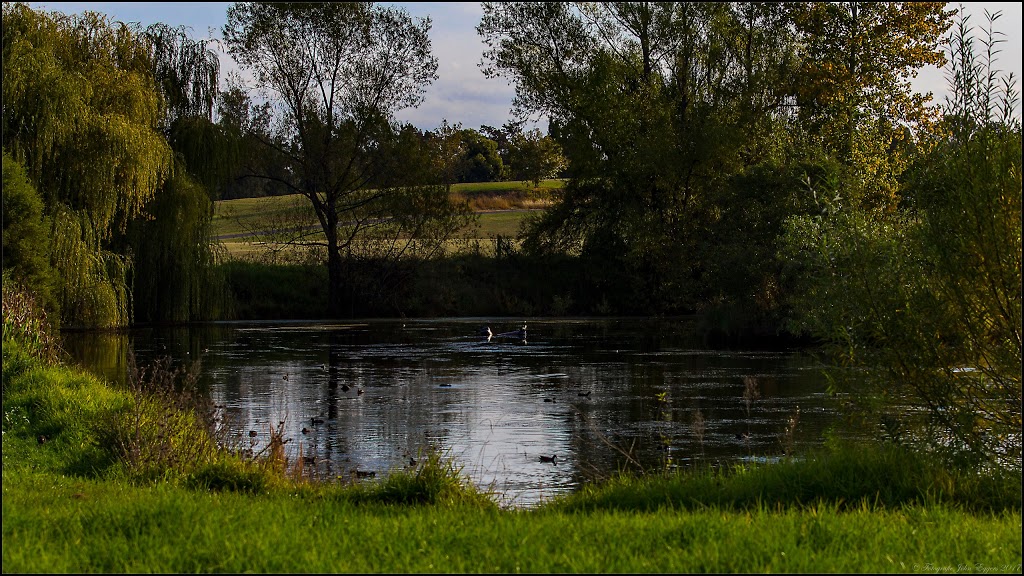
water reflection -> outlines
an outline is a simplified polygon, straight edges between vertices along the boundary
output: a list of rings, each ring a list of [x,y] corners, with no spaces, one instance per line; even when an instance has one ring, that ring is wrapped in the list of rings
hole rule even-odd
[[[819,370],[808,358],[790,351],[710,350],[702,345],[687,320],[530,320],[528,339],[497,336],[520,330],[521,319],[382,320],[353,323],[224,323],[178,328],[137,330],[118,338],[97,339],[86,333],[66,335],[66,348],[90,368],[111,379],[122,379],[129,345],[142,363],[167,354],[179,362],[197,362],[201,383],[215,404],[222,406],[235,437],[266,445],[271,428],[282,427],[291,459],[302,457],[323,476],[382,474],[410,464],[431,447],[453,456],[478,486],[496,491],[510,504],[527,505],[578,486],[582,482],[630,467],[653,469],[778,456],[788,448],[818,444],[837,414]],[[494,330],[491,339],[481,333],[481,325]]]

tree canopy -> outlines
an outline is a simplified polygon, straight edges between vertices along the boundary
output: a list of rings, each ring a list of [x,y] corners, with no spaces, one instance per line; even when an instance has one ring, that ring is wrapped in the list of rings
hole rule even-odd
[[[119,23],[113,25],[102,15],[90,12],[75,17],[37,12],[22,4],[3,4],[4,147],[22,163],[43,198],[53,226],[53,264],[63,281],[60,288],[61,311],[65,322],[105,326],[127,324],[130,313],[128,278],[130,259],[107,248],[105,243],[116,230],[124,230],[132,218],[139,216],[167,178],[172,168],[172,151],[160,130],[162,115],[161,100],[153,82],[148,47],[139,32]]]
[[[429,19],[412,19],[405,10],[368,3],[237,3],[230,6],[223,34],[230,54],[255,76],[256,82],[273,103],[273,133],[262,142],[287,168],[287,175],[252,174],[262,178],[273,178],[308,201],[324,237],[329,280],[328,298],[331,314],[340,313],[345,251],[362,232],[381,229],[381,205],[402,206],[393,202],[410,192],[404,189],[432,181],[411,159],[417,142],[409,128],[396,125],[394,112],[421,104],[426,87],[436,78],[437,60],[431,53]],[[452,207],[445,207],[444,213],[433,215],[445,222]],[[402,221],[389,211],[392,224]],[[424,187],[423,197],[435,195]]]
[[[184,172],[171,138],[185,118],[208,111],[217,89],[217,59],[203,44],[189,40],[182,30],[159,25],[147,29],[114,21],[91,11],[76,16],[36,11],[23,4],[3,4],[4,148],[22,166],[42,198],[52,237],[49,256],[60,280],[58,290],[62,320],[66,325],[117,326],[129,324],[133,314],[133,278],[152,279],[168,287],[182,286],[177,277],[132,275],[147,247],[168,237],[142,233],[132,247],[124,239],[131,229],[156,216],[151,212],[176,172]],[[166,232],[173,235],[201,222],[184,221]],[[191,253],[176,254],[178,258],[190,259]],[[200,246],[209,240],[200,232]],[[194,289],[187,298],[199,298]],[[205,192],[207,218],[210,208]]]

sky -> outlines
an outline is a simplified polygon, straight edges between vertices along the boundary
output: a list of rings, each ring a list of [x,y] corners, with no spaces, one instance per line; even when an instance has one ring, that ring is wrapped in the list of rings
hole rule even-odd
[[[390,4],[403,7],[414,17],[430,17],[432,21],[431,36],[432,47],[439,64],[438,79],[427,90],[424,101],[418,108],[405,110],[396,115],[399,120],[409,122],[421,129],[434,130],[444,120],[470,129],[484,125],[499,127],[509,120],[514,88],[505,78],[486,79],[478,66],[485,46],[475,30],[483,11],[479,3],[461,2],[395,2]],[[191,29],[194,38],[221,39],[220,29],[226,23],[227,2],[29,2],[33,8],[73,14],[88,10],[104,13],[116,20],[147,25],[160,22],[173,26],[183,25]],[[994,29],[1005,34],[997,64],[1001,70],[1012,73],[1020,83],[1022,64],[1022,4],[1017,2],[962,3],[970,17],[969,22],[979,29],[986,24],[985,10],[1003,12]],[[944,102],[947,89],[944,71],[929,67],[921,70],[913,85],[920,92],[932,92],[937,102]],[[238,68],[221,48],[222,83],[229,72]],[[957,8],[961,3],[949,3],[950,8]]]

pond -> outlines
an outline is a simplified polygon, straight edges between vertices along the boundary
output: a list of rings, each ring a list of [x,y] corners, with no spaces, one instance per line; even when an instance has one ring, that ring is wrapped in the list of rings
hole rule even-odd
[[[507,506],[529,506],[620,470],[657,470],[697,465],[772,460],[789,451],[820,445],[827,430],[838,418],[839,399],[829,394],[820,364],[795,350],[732,350],[708,348],[697,335],[692,319],[461,318],[338,322],[211,323],[185,327],[136,329],[126,334],[66,333],[64,346],[76,361],[110,380],[124,381],[128,350],[132,350],[140,366],[163,356],[198,370],[201,388],[221,411],[230,438],[256,451],[266,446],[272,429],[282,431],[289,459],[302,459],[320,478],[385,476],[435,450],[453,459],[467,477]],[[527,324],[525,339],[514,333]],[[485,325],[494,333],[490,338],[480,332]]]

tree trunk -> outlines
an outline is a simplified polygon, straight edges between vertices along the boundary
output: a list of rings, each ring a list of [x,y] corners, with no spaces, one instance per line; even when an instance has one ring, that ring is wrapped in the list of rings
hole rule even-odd
[[[332,209],[326,216],[327,224],[325,231],[327,243],[328,289],[328,314],[330,318],[340,318],[342,314],[342,295],[343,263],[338,242],[337,217]]]

